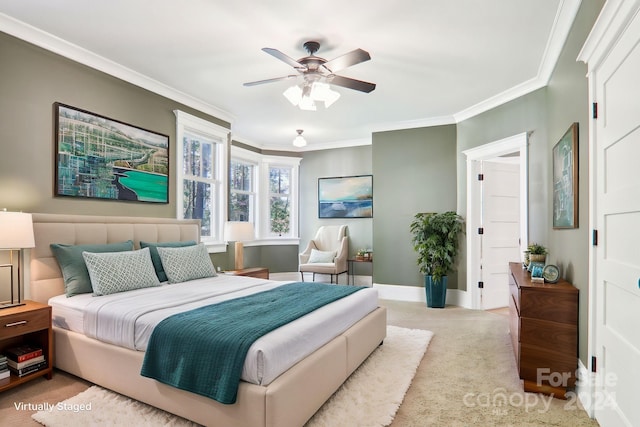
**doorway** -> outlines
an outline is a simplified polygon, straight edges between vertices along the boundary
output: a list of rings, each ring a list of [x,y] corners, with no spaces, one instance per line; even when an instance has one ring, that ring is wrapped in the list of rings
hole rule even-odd
[[[528,202],[527,167],[528,163],[527,132],[516,135],[462,152],[467,156],[467,289],[473,309],[492,309],[508,305],[508,261],[521,261],[523,251],[528,243]]]

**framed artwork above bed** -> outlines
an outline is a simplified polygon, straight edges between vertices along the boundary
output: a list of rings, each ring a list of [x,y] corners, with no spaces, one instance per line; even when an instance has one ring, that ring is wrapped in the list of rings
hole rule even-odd
[[[56,148],[54,196],[65,196],[98,199],[160,203],[168,203],[169,154],[169,136],[135,126],[94,113],[60,103],[55,103],[55,140]]]
[[[319,218],[369,218],[373,217],[373,180],[372,175],[361,175],[359,176],[333,177],[318,179],[318,206]]]

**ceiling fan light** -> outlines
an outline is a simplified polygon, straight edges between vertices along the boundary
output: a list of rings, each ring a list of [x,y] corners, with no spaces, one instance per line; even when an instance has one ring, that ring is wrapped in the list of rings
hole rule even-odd
[[[329,89],[327,93],[327,95],[324,100],[325,108],[327,108],[331,106],[334,102],[338,100],[341,96],[339,92]]]
[[[300,100],[298,104],[299,108],[302,110],[314,111],[316,110],[316,106],[314,100],[309,96],[303,96]]]
[[[282,94],[295,106],[296,106],[300,103],[302,96],[302,90],[299,86],[295,85],[290,87]]]
[[[299,129],[297,131],[298,135],[294,138],[293,143],[294,146],[299,147],[303,147],[307,145],[307,143],[303,136],[302,135],[303,130]]]

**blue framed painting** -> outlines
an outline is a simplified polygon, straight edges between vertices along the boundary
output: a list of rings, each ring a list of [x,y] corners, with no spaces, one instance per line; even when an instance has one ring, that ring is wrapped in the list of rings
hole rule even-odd
[[[54,192],[56,196],[64,196],[97,199],[159,203],[168,203],[169,155],[169,140],[168,136],[60,103],[55,103],[56,180]]]
[[[372,175],[360,175],[356,176],[321,178],[318,179],[318,206],[319,218],[373,218],[373,179]]]

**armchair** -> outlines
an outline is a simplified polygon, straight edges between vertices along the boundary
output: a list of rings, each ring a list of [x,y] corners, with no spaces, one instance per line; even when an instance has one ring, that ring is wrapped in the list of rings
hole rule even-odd
[[[310,240],[305,250],[299,254],[299,269],[302,281],[304,281],[304,273],[309,272],[313,273],[313,281],[315,281],[315,273],[328,274],[331,278],[330,280],[333,284],[333,277],[335,274],[337,283],[340,274],[347,273],[348,269],[347,265],[348,251],[348,238],[346,234],[347,225],[339,226],[321,226],[315,235],[314,239]]]

